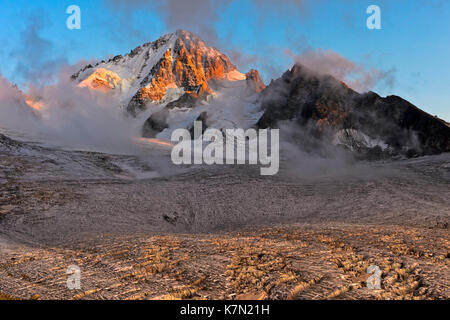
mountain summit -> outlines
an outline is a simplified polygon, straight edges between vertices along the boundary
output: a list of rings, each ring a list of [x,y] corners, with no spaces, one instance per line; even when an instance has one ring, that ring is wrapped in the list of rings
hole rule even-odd
[[[241,73],[225,54],[207,44],[193,33],[182,29],[136,48],[124,56],[120,55],[83,68],[71,77],[81,86],[119,96],[122,105],[128,114],[135,117],[143,117],[142,136],[149,138],[155,137],[170,140],[171,132],[178,128],[192,129],[195,120],[201,120],[205,126],[218,129],[259,127],[264,128],[284,127],[283,122],[296,125],[297,132],[293,134],[295,142],[314,152],[325,143],[338,145],[357,153],[377,158],[401,154],[410,156],[450,152],[450,129],[449,124],[424,112],[400,97],[392,96],[384,98],[372,92],[360,94],[330,75],[324,75],[298,64],[274,81],[266,88],[257,71],[253,69],[246,73]]]
[[[228,57],[216,49],[207,45],[204,41],[194,34],[185,30],[179,30],[173,33],[165,35],[153,42],[147,43],[134,49],[124,56],[118,55],[107,61],[102,61],[94,65],[88,65],[71,77],[81,85],[103,91],[118,91],[122,98],[122,102],[129,113],[135,116],[140,111],[145,110],[148,102],[166,103],[182,98],[182,101],[190,101],[198,99],[204,99],[215,92],[210,86],[211,81],[218,80],[238,81],[247,79],[246,75],[238,71],[235,65],[231,63]],[[256,81],[255,90],[261,90],[261,81],[257,72],[253,69],[249,75],[251,82]]]
[[[285,72],[282,77],[274,81],[265,89],[260,98],[264,112],[256,126],[263,128],[273,128],[278,126],[281,121],[288,121],[295,122],[299,127],[308,132],[310,137],[323,137],[332,134],[327,138],[354,151],[369,153],[375,156],[399,154],[404,154],[412,156],[445,152],[450,152],[450,128],[448,123],[421,110],[407,101],[397,96],[389,96],[384,98],[373,92],[358,93],[330,75],[323,75],[297,64],[292,69]]]

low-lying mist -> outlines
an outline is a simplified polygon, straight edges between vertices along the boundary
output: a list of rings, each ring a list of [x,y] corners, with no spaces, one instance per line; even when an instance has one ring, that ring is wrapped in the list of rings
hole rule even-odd
[[[156,156],[138,144],[136,139],[141,137],[143,124],[150,112],[145,112],[135,118],[126,115],[117,95],[97,91],[86,88],[81,88],[71,80],[69,72],[61,72],[58,83],[40,86],[29,85],[27,92],[23,93],[4,78],[0,76],[0,127],[20,133],[30,140],[53,146],[57,146],[65,149],[102,152],[114,154],[123,154],[136,155],[159,168],[163,175],[174,173],[175,169],[167,156]],[[280,125],[280,174],[295,178],[311,178],[373,175],[373,170],[355,160],[350,153],[339,149],[327,142],[311,136],[310,132],[296,124],[287,122]],[[218,105],[214,106],[214,98],[206,109],[220,108],[220,99],[217,100]],[[156,105],[150,108],[159,109]]]
[[[315,136],[311,134],[310,128],[306,127],[301,127],[296,123],[292,121],[285,121],[279,123],[280,133],[280,175],[291,180],[306,179],[335,179],[354,178],[361,179],[379,177],[394,173],[394,170],[381,165],[376,165],[372,162],[358,160],[352,152],[345,148],[335,145],[324,136]]]
[[[25,95],[5,79],[0,77],[0,126],[10,130],[18,131],[28,137],[42,142],[41,140],[66,148],[116,153],[127,153],[132,152],[132,140],[140,132],[135,120],[125,116],[121,110],[119,100],[114,96],[79,87],[65,74],[61,74],[57,83],[45,86],[38,86],[30,85]],[[24,103],[28,99],[29,104],[36,105],[36,110]]]

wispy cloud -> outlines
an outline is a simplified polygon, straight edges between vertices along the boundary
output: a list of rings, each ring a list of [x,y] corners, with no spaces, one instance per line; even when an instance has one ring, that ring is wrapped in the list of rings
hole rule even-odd
[[[317,50],[307,50],[301,54],[295,54],[291,51],[287,49],[285,53],[294,60],[295,63],[299,63],[312,70],[318,73],[331,75],[345,83],[358,92],[366,92],[378,85],[383,85],[391,88],[394,86],[395,78],[395,69],[393,68],[387,71],[383,71],[372,67],[368,67],[350,60],[336,52],[329,50],[315,49]]]
[[[30,22],[27,28],[21,33],[19,45],[11,52],[11,56],[16,62],[15,71],[16,77],[25,82],[44,83],[48,83],[55,79],[61,65],[67,63],[66,59],[62,54],[58,54],[56,49],[52,42],[43,38],[40,34],[48,20],[44,12],[29,17]]]

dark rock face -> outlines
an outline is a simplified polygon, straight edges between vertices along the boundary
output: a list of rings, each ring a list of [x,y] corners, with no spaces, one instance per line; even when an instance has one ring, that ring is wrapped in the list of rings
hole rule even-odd
[[[282,77],[273,81],[261,94],[261,103],[264,113],[256,125],[261,128],[277,128],[280,121],[287,120],[293,121],[313,136],[325,139],[327,134],[344,129],[355,129],[375,139],[380,139],[389,145],[391,153],[412,156],[450,152],[450,128],[444,121],[432,116],[421,110],[402,98],[394,96],[383,98],[372,92],[360,94],[349,88],[343,83],[330,76],[316,74],[297,64],[290,70],[284,73]],[[368,150],[372,154],[377,154],[379,150]]]
[[[169,115],[169,111],[166,106],[165,108],[151,115],[144,123],[142,136],[146,138],[154,138],[157,134],[161,132],[166,128],[168,128],[167,119]],[[194,121],[202,121],[202,129],[201,133],[203,134],[206,129],[208,128],[207,123],[208,119],[207,112],[203,111],[186,129],[190,132],[192,138],[195,139],[199,137],[194,136]]]
[[[13,146],[20,146],[20,143],[17,142],[2,134],[0,134],[0,147],[8,147],[6,148]]]
[[[72,75],[71,74],[71,79],[74,80],[76,80],[80,74],[81,73],[88,69],[93,68],[92,64],[89,64],[85,66],[76,73]]]
[[[383,98],[372,92],[370,92],[359,96],[356,100],[356,105],[349,119],[349,123],[354,123],[356,128],[362,130],[370,136],[379,137],[395,149],[399,149],[407,147],[409,155],[414,155],[435,154],[445,152],[450,152],[450,128],[444,121],[429,114],[421,110],[407,101],[397,96],[390,96]]]
[[[146,105],[149,101],[141,97],[141,96],[139,92],[133,96],[126,108],[126,110],[131,116],[136,117],[139,112],[141,111],[145,111],[146,109]]]
[[[29,146],[24,143],[14,140],[2,134],[0,134],[0,153],[4,153],[8,154],[11,153],[20,152],[25,149],[29,149]]]
[[[195,90],[191,92],[187,92],[183,94],[180,98],[167,104],[166,108],[170,109],[177,108],[194,108],[198,102],[202,100],[206,100],[209,93],[206,91],[201,87],[200,87]]]
[[[167,104],[166,108],[170,109],[179,108],[193,108],[197,104],[198,100],[197,98],[190,94],[185,93],[178,99]]]
[[[352,106],[351,100],[357,93],[332,77],[330,76],[318,76],[301,66],[297,65],[290,70],[284,73],[282,77],[273,81],[261,94],[262,107],[265,111],[257,125],[262,128],[271,127],[275,127],[280,120],[294,120],[300,125],[305,125],[308,121],[313,120],[318,127],[326,125],[331,125],[337,128],[342,128],[345,119]]]
[[[159,133],[168,127],[167,120],[168,115],[169,117],[169,111],[165,108],[151,115],[145,122],[143,128],[142,136],[146,138],[153,138]]]
[[[202,129],[201,133],[203,134],[208,127],[207,124],[208,119],[207,112],[205,111],[203,111],[196,119],[195,121],[201,121],[202,123]],[[192,139],[196,139],[200,137],[194,135],[194,123],[192,123],[189,127],[188,129],[192,138]]]

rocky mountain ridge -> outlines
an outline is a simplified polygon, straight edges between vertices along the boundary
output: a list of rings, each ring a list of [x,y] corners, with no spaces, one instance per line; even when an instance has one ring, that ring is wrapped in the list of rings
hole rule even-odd
[[[210,86],[210,82],[215,80],[238,81],[247,79],[246,75],[238,71],[235,65],[231,63],[228,57],[212,47],[207,46],[201,39],[192,33],[184,30],[179,30],[174,33],[165,35],[153,42],[145,44],[134,49],[128,54],[124,56],[118,55],[106,62],[102,61],[94,66],[88,65],[71,77],[82,86],[103,91],[114,91],[123,97],[123,102],[129,114],[134,116],[138,113],[147,109],[147,103],[167,103],[175,101],[181,98],[181,102],[191,101],[199,99],[204,100],[215,93]],[[251,70],[249,85],[254,86],[254,90],[262,90],[264,86],[256,70]]]
[[[312,135],[321,137],[332,134],[337,141],[351,148],[375,147],[367,143],[357,146],[362,134],[374,141],[379,141],[377,150],[386,149],[391,153],[397,154],[416,155],[435,154],[443,152],[450,152],[450,128],[445,121],[430,115],[398,96],[389,96],[384,98],[373,92],[369,92],[361,94],[353,90],[340,81],[328,75],[321,75],[300,65],[296,65],[291,69],[284,73],[282,77],[274,81],[262,92],[261,101],[264,113],[256,125],[261,128],[276,127],[283,121],[293,121]]]
[[[124,56],[120,56],[85,67],[71,77],[82,86],[114,94],[118,94],[127,113],[135,117],[146,111],[142,132],[144,137],[170,139],[170,133],[173,129],[181,127],[189,129],[195,120],[203,118],[208,126],[220,129],[240,127],[276,128],[286,122],[295,124],[302,137],[293,138],[300,144],[308,144],[307,149],[313,149],[324,141],[364,154],[375,154],[375,158],[400,154],[410,156],[450,152],[450,127],[446,122],[428,114],[400,97],[392,96],[384,98],[373,92],[360,94],[332,76],[321,74],[297,64],[266,87],[255,69],[244,74],[238,71],[226,55],[211,47],[191,32],[179,30],[174,33],[163,36],[155,41],[136,48]]]

